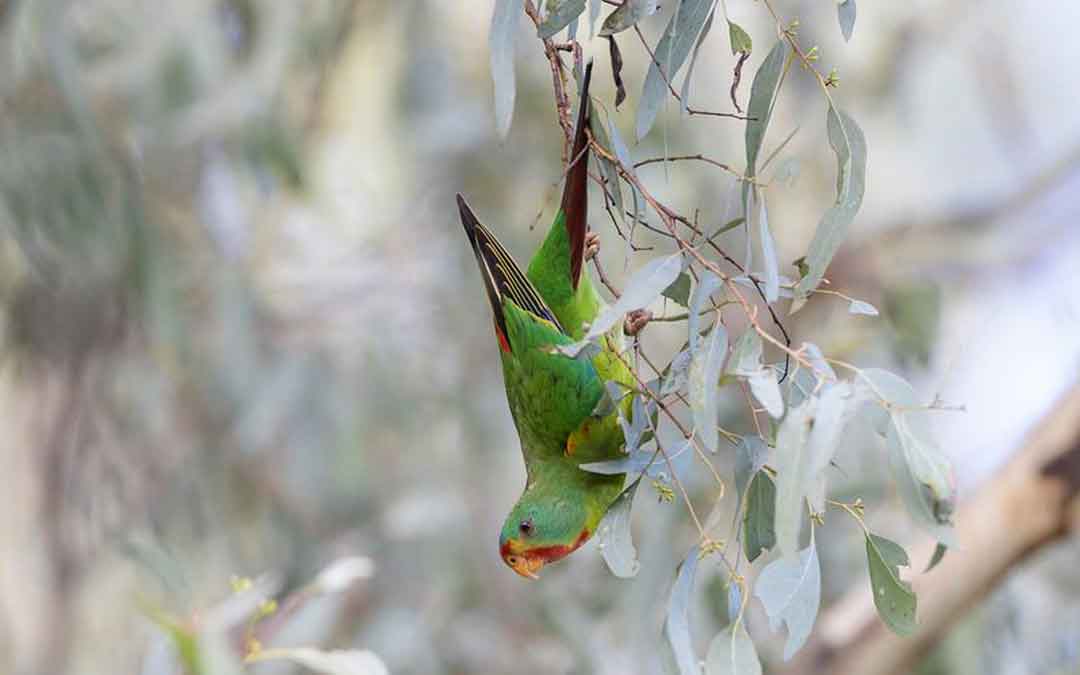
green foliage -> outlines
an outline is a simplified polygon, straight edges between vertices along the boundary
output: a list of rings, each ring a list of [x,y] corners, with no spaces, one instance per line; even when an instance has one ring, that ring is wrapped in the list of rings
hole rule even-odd
[[[910,584],[900,579],[898,567],[910,565],[906,551],[896,543],[877,535],[867,533],[866,546],[870,575],[871,588],[876,608],[883,622],[899,635],[908,635],[915,631],[916,625],[916,597],[911,588]]]
[[[830,508],[846,512],[865,530],[862,499],[847,503],[828,499],[833,467],[852,419],[868,419],[881,436],[892,480],[914,521],[942,541],[930,567],[940,560],[950,539],[955,480],[925,421],[931,405],[920,404],[911,386],[895,374],[830,360],[813,342],[793,348],[784,323],[814,296],[844,299],[848,314],[877,318],[878,307],[826,286],[826,272],[860,210],[865,190],[868,145],[859,124],[839,107],[836,70],[821,71],[819,49],[801,46],[797,21],[782,21],[766,3],[778,36],[753,75],[745,116],[699,110],[688,105],[695,67],[717,11],[726,22],[734,66],[730,96],[734,104],[743,65],[754,51],[751,34],[727,15],[727,5],[710,0],[680,0],[666,6],[666,26],[651,53],[634,117],[635,137],[644,139],[671,98],[678,101],[685,121],[701,114],[741,118],[745,169],[699,154],[674,155],[665,132],[663,156],[634,164],[613,116],[594,115],[591,128],[600,186],[612,224],[625,241],[624,268],[629,270],[642,228],[661,235],[660,246],[627,280],[590,327],[585,340],[559,351],[578,358],[632,310],[648,308],[663,297],[681,306],[654,320],[686,321],[685,344],[657,366],[637,339],[633,344],[635,362],[653,365],[658,375],[634,393],[634,415],[620,419],[627,443],[626,457],[580,467],[599,474],[630,473],[639,476],[611,507],[602,538],[602,553],[616,576],[631,577],[638,571],[637,553],[630,540],[631,501],[643,474],[651,477],[662,502],[682,500],[701,537],[677,571],[663,631],[677,672],[698,673],[700,661],[694,652],[688,611],[699,557],[716,557],[730,574],[731,624],[712,639],[705,663],[706,673],[761,673],[761,663],[742,622],[742,577],[735,573],[741,556],[753,565],[766,556],[754,587],[774,630],[787,625],[784,659],[790,659],[811,634],[821,600],[821,572],[815,535]],[[777,142],[767,140],[786,80],[806,74],[815,82],[826,110],[825,139],[837,162],[834,202],[820,217],[807,250],[793,262],[795,278],[786,277],[774,218],[798,172],[799,157],[787,156],[798,126]],[[715,214],[696,207],[690,217],[656,197],[641,165],[694,160],[733,175],[732,197]],[[900,633],[914,626],[914,596],[896,572],[908,560],[898,546],[867,532],[868,562],[880,614],[889,626]],[[726,439],[734,448],[735,515],[724,544],[714,516],[698,518],[689,487],[689,465],[697,456],[718,491],[725,481],[709,457],[724,450]],[[609,38],[636,26],[658,9],[655,2],[628,0],[607,15],[599,34]],[[585,2],[549,2],[546,16],[536,27],[547,38],[585,11]],[[854,28],[857,0],[845,0],[836,6],[842,35],[848,41]],[[741,262],[728,253],[726,235],[743,225]],[[885,295],[885,311],[900,326],[907,307]],[[906,332],[917,332],[925,317],[914,311]],[[743,420],[731,409],[741,403],[752,409]],[[623,62],[611,43],[614,70]],[[547,52],[553,68],[560,69],[559,56]],[[496,120],[501,119],[497,93]]]
[[[637,113],[636,124],[636,138],[642,140],[652,127],[659,111],[668,94],[669,86],[686,60],[711,14],[713,0],[681,0],[676,3],[670,20],[654,51],[655,60],[651,64],[646,77]]]
[[[743,523],[743,539],[746,558],[752,563],[764,552],[773,548],[776,544],[775,519],[776,489],[772,479],[765,471],[758,471],[752,478],[747,495]]]

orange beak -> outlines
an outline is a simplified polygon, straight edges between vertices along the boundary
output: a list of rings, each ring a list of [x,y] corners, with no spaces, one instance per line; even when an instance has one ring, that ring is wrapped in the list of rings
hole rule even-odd
[[[507,564],[517,573],[523,577],[535,580],[539,579],[538,571],[544,566],[546,561],[538,557],[529,557],[522,555],[514,555],[506,558]]]

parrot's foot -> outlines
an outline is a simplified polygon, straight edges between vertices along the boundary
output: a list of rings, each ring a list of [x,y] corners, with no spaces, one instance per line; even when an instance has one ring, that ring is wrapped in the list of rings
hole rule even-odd
[[[600,238],[598,233],[590,231],[586,233],[585,240],[585,245],[584,258],[587,262],[598,254],[600,246]]]
[[[624,333],[629,336],[637,336],[653,318],[652,312],[648,310],[640,309],[627,313],[624,325]]]

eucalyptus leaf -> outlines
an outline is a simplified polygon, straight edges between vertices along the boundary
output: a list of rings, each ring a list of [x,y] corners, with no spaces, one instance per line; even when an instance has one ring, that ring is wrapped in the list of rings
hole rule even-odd
[[[701,31],[695,44],[688,68],[683,83],[680,95],[682,112],[686,114],[689,109],[690,87],[700,48],[711,29],[715,12],[715,6],[709,13],[708,17]]]
[[[806,516],[805,499],[810,487],[811,478],[810,469],[812,462],[808,454],[807,442],[818,401],[812,397],[797,407],[790,409],[782,421],[777,433],[774,462],[777,473],[776,488],[775,525],[778,547],[785,556],[793,555],[798,549],[799,534]]]
[[[710,643],[705,662],[705,675],[761,675],[762,667],[754,645],[741,623],[722,631],[715,636]]]
[[[912,634],[916,627],[916,597],[909,584],[900,579],[898,567],[910,565],[905,551],[896,543],[877,535],[869,534],[866,538],[866,546],[873,598],[880,617],[887,626],[898,634],[903,636]]]
[[[688,307],[691,285],[691,281],[688,273],[682,272],[673,284],[663,291],[662,295],[684,307]]]
[[[589,15],[590,35],[590,39],[595,36],[595,32],[596,23],[600,15],[603,3],[603,0],[589,0]]]
[[[643,396],[639,394],[634,396],[631,407],[631,419],[627,420],[620,407],[618,418],[624,437],[626,452],[631,453],[638,449],[648,425],[648,415]]]
[[[604,560],[612,574],[620,578],[632,578],[636,575],[640,567],[631,534],[631,519],[633,499],[641,480],[640,477],[624,489],[608,509],[598,527],[598,547]]]
[[[751,88],[751,93],[747,111],[747,121],[745,129],[745,139],[747,168],[746,175],[753,178],[756,174],[756,162],[772,112],[778,85],[788,53],[787,43],[782,39],[777,41],[768,54],[756,73]]]
[[[748,327],[740,336],[733,346],[732,353],[728,363],[727,372],[737,376],[751,376],[758,372],[762,369],[762,343],[760,338],[752,327]]]
[[[624,170],[634,176],[633,162],[628,148],[617,129],[614,120],[610,120],[610,136],[615,154]],[[633,202],[633,217],[631,227],[631,236],[644,207],[644,200],[635,187],[630,185],[631,194]],[[630,238],[628,236],[627,249],[630,250]],[[621,219],[625,218],[625,209],[621,215]]]
[[[707,449],[713,452],[718,451],[719,400],[719,380],[727,350],[727,334],[718,317],[703,348],[693,355],[689,372],[689,401],[694,420],[695,434]]]
[[[591,325],[586,339],[596,338],[604,334],[628,312],[645,307],[656,299],[667,288],[671,285],[682,271],[684,261],[681,252],[654,259],[645,265],[629,279],[619,299],[602,310]]]
[[[290,661],[317,673],[328,675],[388,675],[389,671],[380,658],[370,651],[362,650],[338,650],[326,651],[310,648],[268,648],[258,652],[253,660],[259,662],[279,660]]]
[[[755,595],[761,600],[769,619],[771,629],[777,631],[782,623],[787,624],[788,636],[784,650],[784,659],[789,660],[802,646],[809,636],[820,606],[821,587],[820,566],[812,534],[810,545],[799,553],[797,557],[785,556],[773,561],[763,569],[755,584]]]
[[[585,9],[586,0],[558,0],[538,27],[537,32],[539,38],[544,39],[550,38],[579,17]]]
[[[612,35],[632,27],[645,18],[655,13],[659,7],[659,0],[626,0],[604,20],[599,36],[604,37]],[[596,2],[600,5],[600,0]]]
[[[927,566],[924,571],[924,573],[928,572],[935,568],[943,559],[948,550],[947,546],[939,542],[938,542],[931,558]]]
[[[514,57],[516,32],[519,19],[523,12],[523,0],[496,0],[489,35],[489,50],[494,90],[496,127],[499,137],[505,139],[511,126],[515,97]]]
[[[745,490],[753,476],[763,467],[767,460],[769,448],[761,438],[755,435],[741,436],[736,448],[735,476],[736,493],[740,503]]]
[[[814,513],[823,513],[825,509],[825,472],[836,452],[840,443],[841,436],[854,409],[854,405],[849,405],[855,401],[853,389],[849,383],[841,382],[825,387],[820,393],[807,443],[808,473],[806,477],[808,493]]]
[[[873,316],[878,316],[879,312],[874,305],[864,301],[858,300],[852,300],[849,306],[849,313],[853,314]]]
[[[856,0],[843,0],[837,5],[838,13],[838,19],[841,29],[845,41],[849,41],[852,35],[857,13],[856,4]]]
[[[618,170],[615,164],[602,155],[597,153],[595,156],[597,160],[600,172],[607,184],[607,191],[611,195],[615,210],[621,221],[625,223],[625,213]],[[590,118],[590,129],[594,139],[599,145],[610,153],[614,155],[614,148],[600,115],[595,113]],[[613,121],[610,129],[615,130]]]
[[[668,89],[690,52],[712,11],[713,0],[677,0],[672,17],[654,51],[655,58],[648,71],[639,104],[636,122],[636,135],[640,141],[652,127],[660,108],[668,93]]]
[[[827,130],[830,144],[837,158],[837,193],[835,202],[826,212],[819,223],[805,258],[807,272],[796,285],[796,297],[800,302],[819,285],[830,262],[847,234],[847,230],[861,206],[865,189],[865,180],[867,153],[865,138],[858,124],[847,114],[830,106],[827,115]],[[799,305],[793,305],[794,312]]]
[[[877,429],[885,438],[890,469],[902,500],[909,513],[917,524],[947,546],[955,546],[955,535],[951,525],[951,516],[956,498],[956,488],[953,468],[936,443],[929,425],[929,411],[923,409],[913,388],[899,375],[880,369],[861,369],[856,386],[858,399],[875,403],[875,409],[869,417]]]
[[[699,675],[700,671],[697,657],[694,651],[689,624],[689,606],[691,601],[695,575],[700,555],[700,547],[694,546],[678,568],[676,579],[669,598],[663,632],[679,675]]]
[[[590,361],[602,351],[595,339],[584,339],[580,341],[562,345],[554,345],[552,351],[571,358]]]
[[[729,38],[732,54],[735,55],[740,53],[749,54],[752,52],[752,40],[749,34],[738,24],[728,20],[729,34]]]
[[[691,352],[696,350],[700,335],[701,312],[705,309],[705,304],[709,298],[722,284],[722,280],[712,272],[707,270],[702,273],[699,282],[695,288],[688,305],[689,314],[688,323],[688,338]]]
[[[745,512],[743,518],[743,537],[744,551],[748,560],[753,563],[764,551],[772,549],[776,545],[775,520],[775,512],[776,492],[774,482],[766,472],[760,470],[753,476],[748,489]]]
[[[779,296],[779,267],[774,242],[769,226],[766,205],[762,194],[757,194],[757,200],[759,208],[758,219],[759,235],[761,246],[763,262],[764,291],[766,302],[775,303]]]
[[[664,397],[681,390],[687,385],[689,377],[689,369],[692,359],[692,351],[688,348],[678,353],[671,362],[665,375],[662,380],[659,393],[660,397]]]
[[[768,368],[764,368],[758,372],[748,377],[747,381],[754,397],[766,410],[771,417],[778,419],[784,415],[784,406],[778,382],[774,371]]]

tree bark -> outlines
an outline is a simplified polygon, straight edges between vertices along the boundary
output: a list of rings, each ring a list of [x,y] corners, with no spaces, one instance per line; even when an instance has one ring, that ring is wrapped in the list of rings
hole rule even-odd
[[[810,641],[785,673],[829,673],[833,675],[882,675],[909,672],[946,635],[953,624],[996,587],[1009,571],[1032,555],[1080,528],[1080,385],[1074,386],[1039,423],[1009,463],[958,510],[957,519],[958,546],[932,572],[914,575],[912,583],[918,598],[918,628],[914,635],[904,638],[893,634],[877,617],[868,583],[861,584],[822,616]],[[936,543],[929,540],[915,551],[912,561],[927,561]]]

